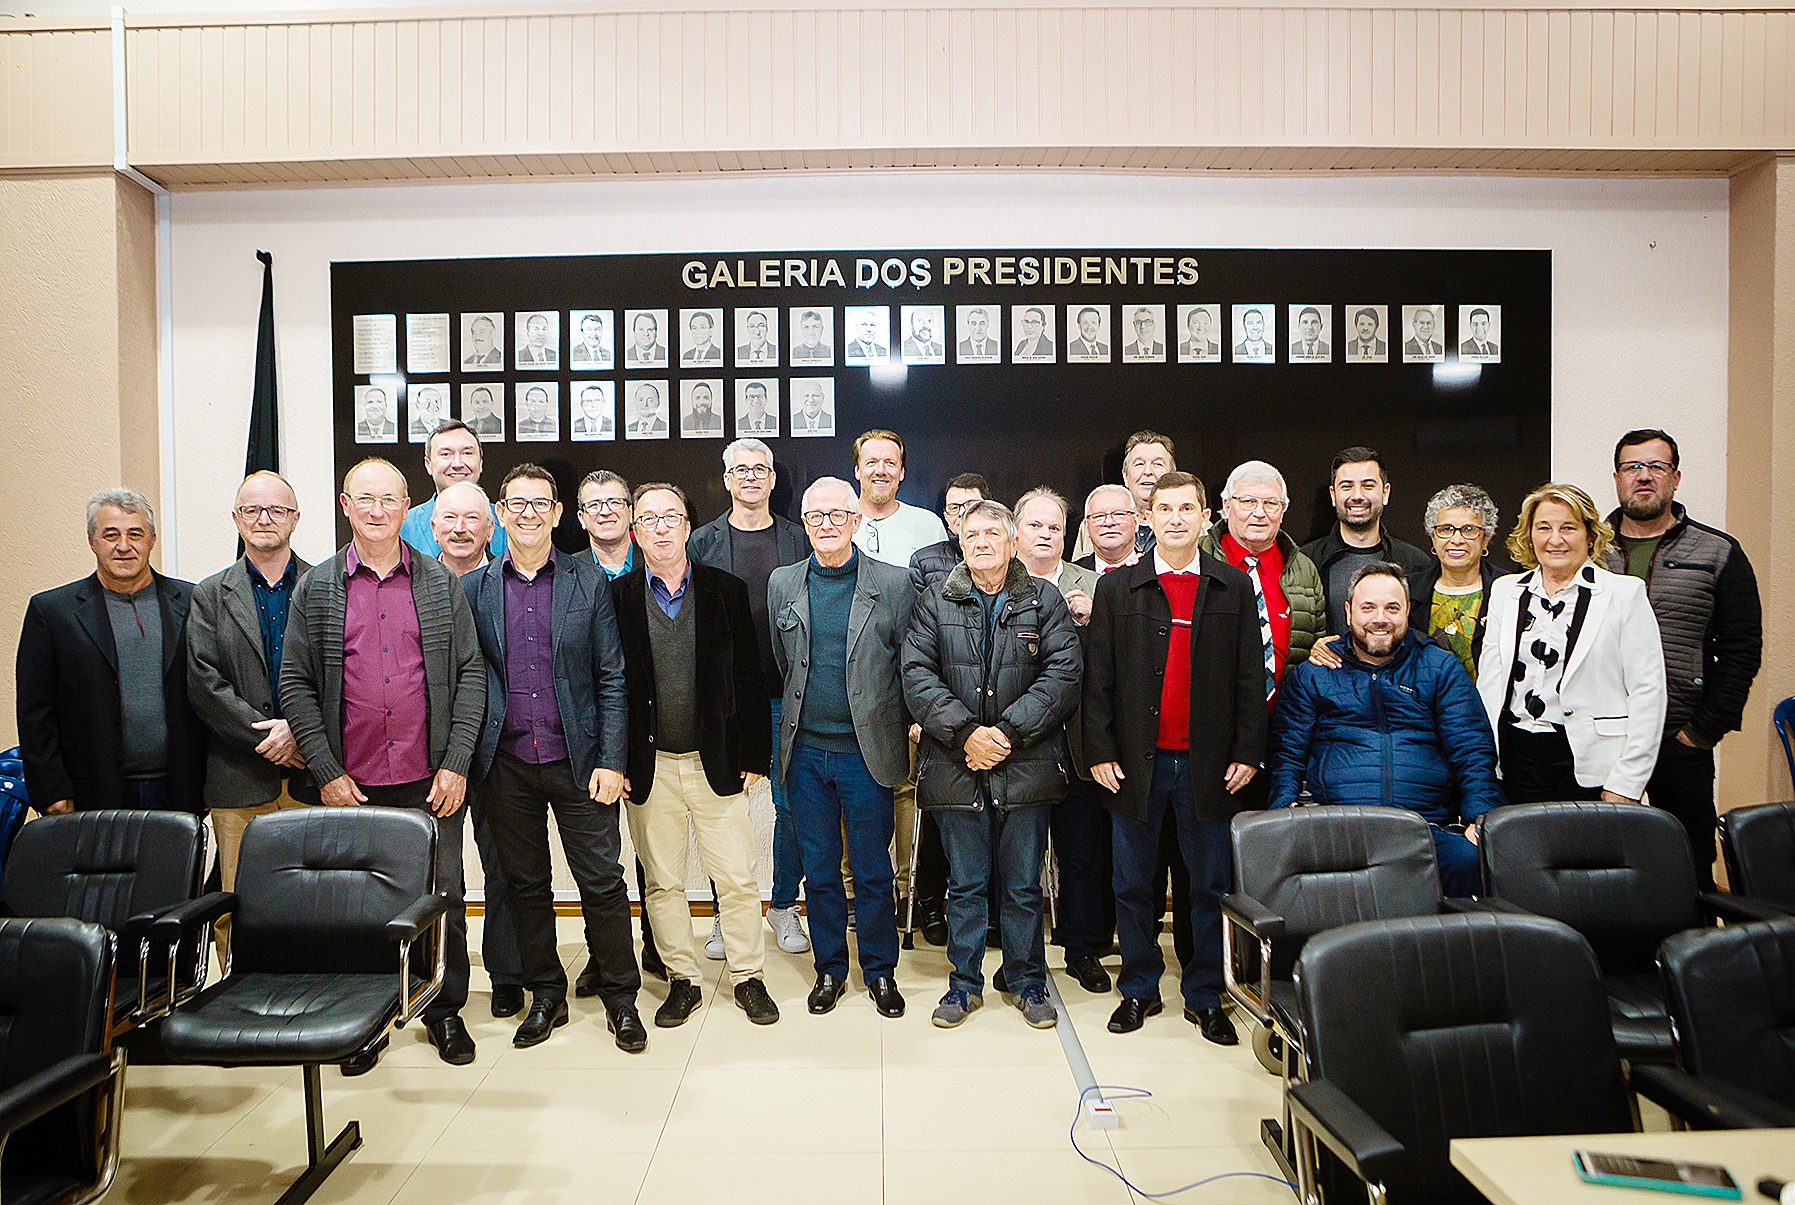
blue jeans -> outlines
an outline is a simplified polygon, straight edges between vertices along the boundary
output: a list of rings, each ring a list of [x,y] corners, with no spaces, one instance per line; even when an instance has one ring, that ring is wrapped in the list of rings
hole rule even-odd
[[[169,807],[166,777],[159,776],[154,778],[127,779],[123,781],[119,808],[127,810],[163,810]]]
[[[772,842],[772,884],[770,906],[776,909],[787,909],[797,905],[800,886],[804,876],[798,837],[794,828],[787,788],[779,759],[782,710],[782,699],[771,699],[771,730],[773,734],[772,764],[770,778],[775,814]]]
[[[816,971],[845,981],[848,974],[847,907],[841,872],[842,834],[846,830],[849,862],[856,885],[854,905],[858,948],[864,980],[894,976],[898,957],[897,921],[890,848],[895,822],[893,791],[874,781],[860,754],[826,752],[799,742],[793,746],[788,773],[792,815],[806,883],[810,932]]]
[[[1457,832],[1432,826],[1432,835],[1436,850],[1443,894],[1449,898],[1468,898],[1482,893],[1481,874],[1478,849],[1467,838]]]
[[[1165,895],[1154,891],[1163,824],[1169,811],[1190,885],[1190,919],[1193,953],[1182,969],[1182,993],[1186,1007],[1199,1010],[1218,1007],[1223,989],[1220,899],[1231,887],[1230,821],[1197,819],[1187,753],[1161,750],[1156,754],[1144,821],[1112,812],[1112,851],[1118,937],[1123,965],[1117,984],[1124,998],[1157,999],[1165,963],[1158,939]]]
[[[949,866],[945,913],[948,926],[948,953],[952,966],[949,988],[981,996],[985,983],[982,969],[989,919],[988,895],[996,862],[996,885],[1001,904],[999,923],[1005,979],[1010,992],[1045,989],[1046,971],[1043,926],[1044,901],[1041,875],[1052,806],[1046,803],[1006,809],[983,807],[979,809],[942,808],[930,812],[940,831]]]

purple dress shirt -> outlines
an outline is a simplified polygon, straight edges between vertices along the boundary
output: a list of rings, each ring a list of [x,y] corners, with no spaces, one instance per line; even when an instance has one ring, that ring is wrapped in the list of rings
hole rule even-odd
[[[383,579],[360,560],[352,544],[346,555],[347,569],[343,672],[343,759],[345,771],[359,784],[382,786],[414,783],[431,776],[428,749],[427,687],[419,623],[412,594],[409,547],[402,546],[400,563]]]
[[[506,709],[498,751],[527,764],[548,764],[567,759],[568,754],[554,687],[554,650],[552,632],[554,561],[551,557],[530,580],[515,571],[509,552],[500,563],[504,592]]]

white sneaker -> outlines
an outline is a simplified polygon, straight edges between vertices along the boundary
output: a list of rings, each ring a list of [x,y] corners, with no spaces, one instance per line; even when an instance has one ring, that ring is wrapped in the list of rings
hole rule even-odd
[[[783,909],[769,908],[766,914],[767,922],[774,933],[779,947],[784,953],[797,954],[808,952],[812,947],[802,924],[798,907]]]
[[[704,948],[705,956],[711,960],[722,961],[725,957],[725,951],[722,933],[720,917],[713,921],[713,926]]]

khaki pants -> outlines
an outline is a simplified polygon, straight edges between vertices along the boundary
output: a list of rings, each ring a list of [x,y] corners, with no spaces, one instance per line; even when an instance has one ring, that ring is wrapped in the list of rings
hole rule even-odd
[[[250,821],[256,817],[289,808],[306,806],[303,802],[292,799],[284,781],[280,796],[268,803],[240,808],[210,808],[209,813],[217,846],[221,883],[224,891],[234,891],[240,846],[245,831]],[[228,958],[231,919],[228,915],[215,922],[215,943],[221,966]]]
[[[698,753],[676,754],[657,752],[653,785],[644,803],[626,805],[632,841],[646,878],[645,906],[654,931],[655,943],[671,977],[699,981],[702,967],[685,890],[689,829],[695,833],[702,867],[715,885],[726,958],[732,985],[764,976],[764,933],[755,865],[755,843],[747,799],[741,792],[723,798],[710,789]]]

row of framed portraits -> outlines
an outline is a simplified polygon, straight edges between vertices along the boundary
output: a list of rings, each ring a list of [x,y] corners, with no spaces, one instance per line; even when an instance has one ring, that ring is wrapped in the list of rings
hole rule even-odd
[[[485,441],[546,442],[604,442],[618,440],[665,440],[676,431],[681,439],[723,439],[728,432],[737,437],[834,437],[835,383],[833,377],[796,377],[785,383],[789,392],[783,398],[780,377],[735,379],[731,407],[728,387],[722,379],[683,379],[675,386],[666,379],[570,381],[565,416],[557,380],[460,384],[458,414],[450,415],[451,384],[436,381],[359,385],[355,387],[355,444],[425,443],[441,422],[457,416]]]
[[[631,371],[722,369],[727,362],[740,370],[886,365],[1073,364],[1221,363],[1300,364],[1440,363],[1450,358],[1477,363],[1500,363],[1502,307],[1486,304],[1363,305],[1242,303],[954,305],[952,338],[948,337],[948,305],[858,305],[839,308],[822,306],[621,310],[622,350],[617,349],[618,310],[463,312],[452,326],[450,313],[406,314],[405,371],[414,374],[561,370],[579,371],[621,368]],[[354,372],[362,376],[398,373],[397,314],[362,314],[353,317]],[[1447,332],[1448,308],[1456,310],[1456,330]]]

